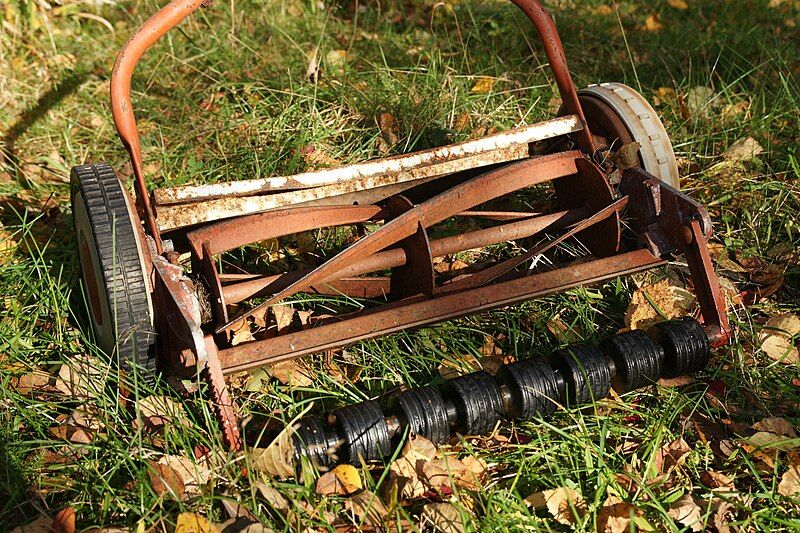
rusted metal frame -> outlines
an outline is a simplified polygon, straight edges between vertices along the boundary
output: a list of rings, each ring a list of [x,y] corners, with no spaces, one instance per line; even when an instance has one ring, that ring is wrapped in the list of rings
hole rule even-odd
[[[239,422],[235,404],[225,381],[217,347],[213,337],[209,335],[204,338],[208,359],[204,372],[209,383],[212,396],[212,405],[222,426],[224,444],[231,450],[239,450],[242,445],[242,439],[239,428]]]
[[[130,94],[132,77],[137,63],[147,49],[171,29],[202,5],[204,0],[173,0],[146,21],[127,42],[117,56],[112,72],[110,90],[112,113],[118,134],[130,157],[135,177],[136,202],[144,214],[149,232],[154,240],[158,254],[162,253],[162,246],[160,232],[147,187],[143,166],[140,136],[137,127]]]
[[[404,298],[419,294],[432,297],[435,289],[435,273],[429,237],[425,227],[422,223],[418,223],[415,231],[397,243],[397,248],[401,249],[406,259],[404,264],[391,269],[391,294],[396,298]],[[413,203],[402,195],[398,195],[389,199],[386,207],[394,219],[414,209]]]
[[[564,107],[568,113],[578,116],[583,127],[577,136],[578,145],[583,152],[591,156],[595,150],[593,139],[588,125],[574,84],[571,77],[564,49],[554,21],[538,0],[510,0],[521,9],[534,25],[547,55]]]
[[[287,297],[320,283],[361,259],[397,243],[417,231],[418,226],[429,227],[459,212],[520,189],[576,173],[577,163],[584,156],[576,150],[524,160],[478,176],[454,187],[422,203],[385,224],[379,229],[350,246],[302,278],[252,309],[244,312],[218,329],[218,333],[231,326],[236,320],[246,317]]]
[[[221,350],[219,355],[224,373],[237,372],[347,345],[359,341],[499,307],[624,275],[666,264],[647,250],[642,249],[608,258],[577,264],[531,276],[525,276],[467,291],[451,293],[434,299],[414,298],[408,303],[403,301],[355,317],[309,329]]]
[[[554,239],[542,243],[519,255],[500,262],[491,267],[469,276],[452,282],[442,289],[447,292],[476,288],[487,284],[507,274],[526,262],[545,253],[562,242],[572,237],[590,227],[620,212],[628,204],[628,196],[621,198],[605,208],[585,219],[571,226],[569,230]]]
[[[707,242],[698,220],[691,220],[684,226],[680,228],[678,238],[681,244],[681,249],[687,261],[703,319],[706,331],[713,346],[717,347],[727,344],[730,338],[730,327],[724,298],[708,251]]]
[[[589,214],[586,209],[580,208],[569,211],[564,211],[504,224],[431,241],[430,245],[432,257],[441,257],[498,243],[530,237],[545,230],[556,231],[581,220]],[[269,276],[249,275],[239,275],[226,279],[227,284],[223,284],[222,291],[225,301],[231,304],[238,303],[247,299],[276,293],[311,272],[311,268]],[[407,253],[401,248],[392,248],[371,255],[336,273],[334,277],[343,279],[400,267],[407,263]],[[322,288],[337,281],[332,278],[312,287],[313,292],[321,292]]]
[[[305,189],[370,178],[391,176],[420,178],[451,173],[466,168],[475,168],[522,159],[528,157],[531,143],[577,132],[582,128],[579,118],[573,114],[460,143],[333,168],[316,170],[293,175],[211,184],[158,189],[154,191],[154,199],[157,206],[193,203],[216,199],[272,193],[278,191]]]

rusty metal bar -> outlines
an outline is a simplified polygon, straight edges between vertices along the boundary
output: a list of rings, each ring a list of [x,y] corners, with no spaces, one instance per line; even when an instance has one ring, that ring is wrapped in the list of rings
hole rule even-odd
[[[545,230],[557,230],[579,221],[589,214],[585,209],[574,209],[501,225],[431,241],[430,246],[433,257],[440,257],[503,242],[529,237]],[[222,291],[224,301],[229,304],[235,304],[250,298],[278,292],[311,272],[311,268],[281,274],[261,277],[224,285]],[[337,273],[334,279],[326,279],[314,287],[314,292],[320,292],[320,287],[340,279],[400,267],[407,263],[407,253],[401,248],[394,248],[370,255]]]
[[[221,350],[219,356],[224,372],[229,373],[241,371],[339,347],[358,341],[429,324],[566,290],[575,287],[660,266],[667,263],[646,250],[637,250],[612,257],[573,265],[531,276],[526,276],[468,291],[454,293],[431,299],[411,298],[409,302],[400,302],[344,320],[297,332]]]
[[[362,258],[375,253],[415,233],[419,225],[426,228],[455,214],[490,200],[520,189],[577,173],[577,161],[583,157],[580,152],[570,151],[525,160],[478,176],[454,187],[413,208],[385,224],[378,230],[360,240],[293,284],[277,293],[254,308],[239,315],[218,329],[218,334],[231,326],[234,322],[273,304],[295,293],[300,292],[320,283]]]

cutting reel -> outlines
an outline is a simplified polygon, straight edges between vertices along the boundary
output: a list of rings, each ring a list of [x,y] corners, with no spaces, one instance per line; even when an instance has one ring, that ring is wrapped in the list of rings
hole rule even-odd
[[[152,379],[155,369],[183,379],[201,375],[206,381],[229,448],[242,446],[236,410],[224,376],[386,335],[662,266],[679,253],[685,256],[700,305],[703,333],[710,346],[725,344],[729,335],[723,301],[705,244],[713,229],[705,208],[678,190],[679,178],[670,139],[652,107],[632,88],[614,82],[575,91],[555,24],[537,0],[513,0],[536,27],[564,104],[560,117],[450,146],[293,175],[148,191],[130,89],[135,65],[151,45],[200,6],[203,0],[174,0],[142,25],[118,55],[111,78],[111,103],[116,129],[130,156],[134,176],[134,201],[107,164],[81,165],[72,171],[72,200],[79,255],[90,309],[89,318],[99,345],[113,356],[123,374]],[[536,373],[549,376],[545,400],[570,403],[568,384],[575,369],[524,363],[506,369],[504,381],[496,382],[481,374],[448,384],[450,403],[441,404],[431,390],[412,392],[398,400],[400,405],[438,401],[435,438],[455,427],[465,431],[485,430],[497,415],[526,417],[535,411],[520,388],[512,395],[514,379]],[[249,261],[232,261],[233,254],[261,242],[324,231],[341,236],[316,256],[327,259],[276,272],[253,269]],[[330,308],[310,327],[255,332],[240,343],[233,342],[234,333],[254,326],[274,304],[299,296],[360,303],[331,316]],[[359,407],[342,416],[338,435],[369,458],[383,450],[392,423],[361,449],[351,438],[365,420],[386,420],[375,406]],[[440,258],[487,247],[499,252],[489,258],[480,255],[465,267],[441,274],[433,265]],[[639,370],[633,358],[610,366],[607,352],[604,364],[593,358],[603,382],[592,389],[594,398],[602,397],[606,380]],[[632,147],[633,160],[622,166],[615,155]],[[470,390],[490,403],[471,409]],[[651,377],[657,374],[645,360],[642,372]],[[450,231],[466,220],[467,230]]]

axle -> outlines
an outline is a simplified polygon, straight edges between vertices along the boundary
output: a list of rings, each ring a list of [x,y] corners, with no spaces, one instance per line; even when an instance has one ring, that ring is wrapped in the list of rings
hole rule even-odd
[[[356,463],[381,459],[389,455],[406,433],[420,435],[436,443],[446,442],[454,433],[470,435],[490,432],[503,420],[528,420],[550,415],[561,405],[572,407],[605,398],[612,387],[620,394],[655,383],[662,377],[674,377],[702,370],[709,362],[710,344],[704,328],[694,319],[685,318],[653,325],[647,332],[636,330],[613,336],[599,345],[577,344],[558,350],[548,358],[528,359],[505,365],[494,376],[483,370],[448,380],[438,387],[430,386],[408,390],[396,395],[385,413],[375,401],[367,401],[339,408],[323,419],[307,417],[300,420],[293,437],[296,459],[306,458],[316,465],[326,467],[339,462]]]

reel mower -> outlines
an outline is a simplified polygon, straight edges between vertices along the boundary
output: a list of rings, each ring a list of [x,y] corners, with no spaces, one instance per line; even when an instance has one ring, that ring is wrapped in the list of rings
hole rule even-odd
[[[703,321],[667,323],[646,335],[635,332],[616,337],[600,348],[581,346],[557,353],[549,362],[526,361],[505,367],[498,379],[481,373],[451,380],[442,391],[428,387],[401,394],[388,418],[372,402],[340,409],[332,426],[308,419],[302,423],[298,442],[317,447],[343,440],[347,459],[380,457],[391,437],[406,426],[439,442],[453,431],[489,431],[500,418],[523,418],[548,413],[556,403],[577,404],[606,395],[611,381],[623,391],[651,382],[664,372],[681,374],[703,368],[710,347],[726,344],[730,333],[723,300],[705,243],[713,230],[706,209],[678,189],[679,175],[669,137],[653,108],[633,89],[617,82],[575,91],[556,26],[538,0],[512,0],[532,22],[544,48],[564,106],[559,116],[547,121],[448,146],[295,175],[148,191],[130,88],[136,64],[149,47],[203,4],[203,0],[173,0],[144,23],[118,54],[111,80],[111,103],[115,126],[133,165],[135,198],[131,197],[107,163],[76,166],[72,172],[72,200],[79,255],[90,308],[89,317],[99,345],[114,357],[121,372],[153,377],[156,370],[182,379],[201,375],[207,383],[228,448],[237,449],[242,444],[235,406],[224,376],[398,332],[666,265],[676,253],[686,256]],[[228,270],[219,258],[262,241],[324,230],[350,235],[319,256],[329,258],[310,266],[270,273],[240,266]],[[358,311],[320,317],[311,328],[290,328],[236,344],[232,335],[279,302],[298,296],[321,295],[361,303]],[[501,256],[441,274],[434,267],[435,259],[495,245],[506,248]],[[455,234],[437,231],[445,224],[468,218],[472,229]],[[617,166],[615,154],[632,147],[633,163]]]

